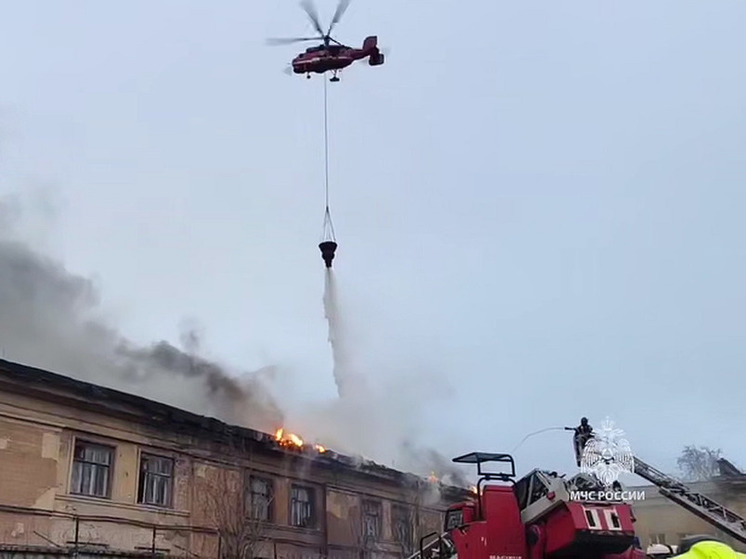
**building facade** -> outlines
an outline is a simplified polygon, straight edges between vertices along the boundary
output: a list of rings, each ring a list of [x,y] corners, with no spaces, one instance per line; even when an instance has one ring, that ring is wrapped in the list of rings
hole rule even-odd
[[[742,552],[746,552],[746,546],[718,530],[689,511],[660,494],[653,485],[628,488],[633,491],[644,491],[646,498],[633,502],[633,508],[636,519],[636,530],[643,547],[658,544],[677,546],[682,537],[694,535],[710,535],[718,538]],[[739,471],[724,459],[721,463],[720,475],[710,481],[686,483],[692,490],[705,495],[742,516],[746,516],[746,475]]]
[[[38,369],[0,360],[0,554],[19,558],[39,555],[161,555],[221,559],[400,559],[415,551],[423,535],[442,531],[443,513],[449,504],[470,498],[469,490],[447,486],[317,447],[294,444],[293,440],[230,425],[129,394],[111,390]]]

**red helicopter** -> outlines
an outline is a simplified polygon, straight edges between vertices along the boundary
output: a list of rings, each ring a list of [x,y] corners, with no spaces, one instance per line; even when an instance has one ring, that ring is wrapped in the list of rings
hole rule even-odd
[[[338,71],[350,65],[355,61],[369,58],[369,66],[378,66],[384,63],[385,56],[378,48],[376,36],[370,36],[365,39],[361,49],[354,48],[344,45],[330,36],[331,30],[339,21],[349,5],[350,0],[340,0],[328,30],[324,33],[315,8],[310,0],[302,0],[301,6],[308,16],[315,30],[320,34],[316,37],[306,38],[272,39],[267,40],[271,44],[289,44],[299,42],[322,40],[322,44],[307,49],[293,59],[291,65],[293,74],[306,74],[310,80],[311,73],[322,74],[331,70],[332,74],[331,82],[339,82]]]

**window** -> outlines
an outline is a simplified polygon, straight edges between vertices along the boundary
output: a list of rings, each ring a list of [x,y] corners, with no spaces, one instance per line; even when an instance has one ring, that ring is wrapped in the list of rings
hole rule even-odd
[[[170,507],[172,502],[173,474],[173,459],[142,453],[140,461],[140,475],[139,484],[138,503],[166,507]]]
[[[530,478],[525,478],[525,477],[514,484],[513,489],[517,499],[519,508],[521,511],[528,506],[528,502],[529,492],[528,494]]]
[[[271,522],[273,517],[273,509],[272,505],[273,497],[273,484],[271,480],[253,476],[249,477],[248,505],[247,512],[250,517],[258,520]]]
[[[292,526],[308,528],[313,528],[315,523],[314,506],[313,491],[311,488],[295,485],[291,487],[291,501],[290,520]]]
[[[392,530],[394,540],[401,545],[407,554],[413,552],[413,539],[412,534],[413,524],[413,520],[411,512],[407,507],[400,505],[392,505]]]
[[[362,517],[363,523],[363,537],[366,539],[375,540],[379,539],[381,532],[382,508],[381,502],[375,501],[363,501],[363,513]]]
[[[110,498],[111,471],[114,451],[111,447],[76,440],[74,450],[70,493],[105,498]]]
[[[460,509],[449,510],[446,515],[445,527],[445,531],[450,531],[459,527],[463,525],[463,508],[458,508]]]

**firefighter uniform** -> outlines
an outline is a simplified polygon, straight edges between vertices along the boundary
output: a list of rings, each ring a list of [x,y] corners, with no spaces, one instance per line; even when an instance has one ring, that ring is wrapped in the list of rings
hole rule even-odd
[[[682,553],[675,556],[675,559],[746,559],[746,554],[737,552],[729,546],[721,542],[712,540],[695,541],[691,546],[682,545],[680,549],[687,549]]]

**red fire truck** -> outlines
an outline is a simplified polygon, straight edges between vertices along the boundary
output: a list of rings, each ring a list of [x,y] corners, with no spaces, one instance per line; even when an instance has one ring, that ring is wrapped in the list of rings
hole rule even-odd
[[[514,459],[508,454],[474,452],[452,459],[457,463],[476,465],[479,478],[474,499],[451,506],[446,514],[444,534],[433,533],[421,538],[419,550],[408,559],[643,559],[647,556],[639,546],[634,527],[634,517],[631,504],[625,503],[593,476],[580,473],[568,479],[554,472],[535,469],[516,482]],[[705,496],[693,491],[677,480],[634,458],[634,472],[654,484],[663,495],[742,543],[746,543],[746,519]],[[482,466],[489,463],[502,465],[502,471],[485,471]]]

